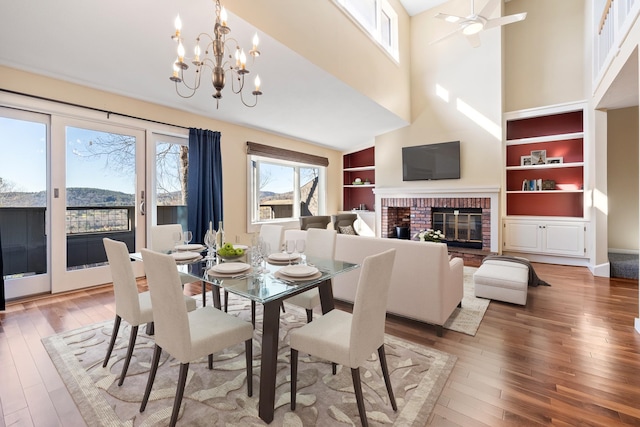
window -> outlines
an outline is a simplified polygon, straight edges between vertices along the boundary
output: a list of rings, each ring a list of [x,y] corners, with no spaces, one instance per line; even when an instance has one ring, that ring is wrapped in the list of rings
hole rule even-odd
[[[398,44],[398,19],[396,13],[387,0],[333,0],[346,12],[381,46],[397,61],[399,61]]]
[[[248,206],[249,230],[253,231],[252,225],[259,223],[297,221],[300,216],[325,215],[326,166],[329,164],[326,158],[254,143],[248,142],[249,195]]]
[[[306,165],[293,162],[255,156],[250,156],[251,184],[251,202],[250,206],[252,223],[288,220],[297,220],[300,216],[319,215],[324,214],[324,202],[319,194],[324,194],[325,168],[320,166]]]

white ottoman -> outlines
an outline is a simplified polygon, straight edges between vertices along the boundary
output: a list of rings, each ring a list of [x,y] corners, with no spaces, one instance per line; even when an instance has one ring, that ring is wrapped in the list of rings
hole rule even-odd
[[[529,270],[526,265],[514,262],[495,260],[486,260],[474,274],[473,278],[476,297],[486,298],[511,303],[522,305],[526,305],[528,286]]]

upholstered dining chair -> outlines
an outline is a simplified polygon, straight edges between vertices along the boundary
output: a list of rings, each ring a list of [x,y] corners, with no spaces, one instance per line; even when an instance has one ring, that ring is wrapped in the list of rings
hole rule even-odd
[[[269,243],[272,253],[279,252],[282,250],[283,239],[284,233],[284,227],[280,225],[270,224],[265,224],[261,226],[259,235],[262,240]]]
[[[263,224],[260,229],[259,236],[263,241],[268,242],[272,253],[279,252],[282,250],[284,231],[284,227],[280,225],[270,224]],[[252,322],[255,326],[255,301],[251,301],[251,314]],[[228,291],[224,290],[224,311],[228,312]]]
[[[174,249],[176,242],[174,235],[179,232],[182,233],[182,224],[164,224],[162,225],[155,225],[150,227],[150,241],[148,248],[154,251],[168,253]]]
[[[157,371],[161,354],[164,348],[180,365],[180,369],[176,393],[170,423],[171,427],[176,424],[185,387],[190,363],[208,355],[209,370],[213,367],[213,354],[234,345],[245,342],[247,387],[248,397],[252,397],[252,343],[253,329],[251,324],[211,306],[207,306],[187,313],[186,307],[180,302],[181,286],[175,261],[171,256],[148,250],[141,249],[143,261],[147,266],[147,277],[155,325],[155,347],[145,391],[141,404],[140,413],[145,410]]]
[[[168,253],[172,251],[176,245],[176,241],[174,236],[177,232],[182,233],[182,224],[163,224],[161,225],[151,226],[150,233],[150,241],[148,248],[154,251],[164,253]],[[197,280],[187,274],[179,273],[182,285],[197,282]],[[206,283],[202,280],[202,298],[203,306],[206,305]]]
[[[326,229],[328,225],[331,221],[331,216],[302,216],[299,218],[300,222],[300,230],[306,230],[310,228],[317,228]]]
[[[136,341],[138,329],[141,324],[150,324],[153,320],[150,296],[148,292],[138,293],[135,276],[130,262],[128,249],[125,243],[104,237],[103,242],[112,276],[116,307],[116,314],[110,343],[102,367],[106,367],[111,356],[122,319],[128,322],[131,326],[129,343],[118,385],[122,385],[128,369]],[[196,309],[196,302],[193,298],[183,295],[182,299],[187,310],[191,311]]]
[[[303,352],[351,368],[352,377],[360,419],[363,426],[368,425],[360,377],[360,367],[370,356],[377,349],[383,375],[393,410],[398,411],[390,380],[384,348],[384,333],[386,308],[391,275],[395,258],[395,249],[390,249],[384,252],[366,257],[362,264],[352,314],[335,309],[290,333],[291,361],[291,409],[296,410],[296,392],[298,352]]]
[[[305,255],[328,259],[333,259],[335,254],[336,230],[312,228],[306,231]],[[307,315],[307,322],[313,321],[313,308],[320,305],[320,296],[317,287],[305,292],[293,296],[287,299],[286,302],[304,308]]]
[[[342,234],[349,234],[358,235],[358,233],[356,232],[354,224],[357,219],[357,214],[353,213],[344,213],[340,214],[332,215],[333,226],[337,233]]]

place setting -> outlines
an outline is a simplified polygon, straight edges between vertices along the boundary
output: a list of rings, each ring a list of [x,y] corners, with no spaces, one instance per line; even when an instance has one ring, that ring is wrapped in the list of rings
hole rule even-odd
[[[300,264],[296,264],[292,265],[288,265],[281,268],[273,274],[274,277],[285,282],[292,283],[300,281],[305,281],[318,279],[322,276],[322,272],[317,268],[318,267]]]
[[[198,252],[188,251],[175,251],[169,254],[169,255],[174,258],[176,262],[192,262],[197,260],[202,259],[202,255]]]
[[[253,270],[252,266],[246,263],[242,262],[228,262],[224,263],[221,263],[213,266],[206,271],[209,276],[220,278],[242,278],[247,277],[251,274]]]
[[[268,262],[273,265],[288,265],[294,263],[300,262],[300,254],[296,252],[291,253],[283,252],[278,252],[271,254],[267,257]]]

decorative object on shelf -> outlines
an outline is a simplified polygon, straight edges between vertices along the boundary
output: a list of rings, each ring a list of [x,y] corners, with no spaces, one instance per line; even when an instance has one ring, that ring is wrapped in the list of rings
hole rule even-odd
[[[553,180],[546,179],[542,181],[542,190],[555,190],[556,188],[556,182]]]
[[[521,156],[521,166],[531,166],[532,163],[530,162],[532,161],[531,156]]]
[[[363,183],[361,179],[362,178],[355,178],[354,182],[352,183],[355,185],[362,185]]]
[[[422,230],[415,234],[414,237],[421,241],[442,242],[445,238],[444,234],[440,230],[426,229],[427,230]]]
[[[369,179],[365,179],[364,184],[366,185],[370,185],[371,183]]]
[[[226,73],[230,73],[232,77],[231,91],[235,94],[239,94],[243,104],[248,107],[253,107],[257,104],[258,96],[262,94],[260,87],[261,83],[258,75],[255,79],[255,90],[251,92],[255,97],[255,101],[252,105],[244,101],[243,94],[245,75],[250,72],[246,67],[246,53],[240,48],[235,39],[226,39],[231,30],[227,25],[227,12],[221,5],[219,0],[215,0],[215,23],[212,35],[202,32],[197,38],[192,63],[195,67],[195,73],[192,84],[186,83],[184,73],[189,67],[185,61],[185,51],[181,34],[182,25],[179,15],[175,21],[176,33],[170,37],[178,43],[177,58],[173,65],[173,73],[170,80],[176,83],[176,91],[182,98],[191,98],[200,87],[201,80],[206,68],[211,68],[211,80],[216,92],[212,95],[216,102],[216,108],[219,108],[219,101],[222,97],[222,91],[225,86]],[[253,37],[253,46],[249,53],[254,59],[261,54],[257,48],[259,41],[257,34]],[[188,92],[185,96],[179,90],[178,83],[182,83]],[[201,38],[205,38],[205,47],[204,54],[201,58]],[[228,62],[227,58],[235,58],[235,63]],[[233,42],[234,46],[228,47],[226,42]],[[230,49],[235,49],[235,53],[231,55]]]
[[[534,165],[541,165],[546,164],[546,150],[533,150],[535,151],[531,151],[531,164]]]
[[[548,157],[546,160],[546,164],[562,164],[563,162],[563,157]]]

